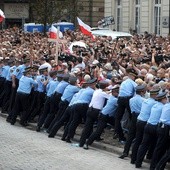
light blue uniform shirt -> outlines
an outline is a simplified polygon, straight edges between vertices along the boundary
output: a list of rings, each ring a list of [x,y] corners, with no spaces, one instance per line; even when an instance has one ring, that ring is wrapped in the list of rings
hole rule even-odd
[[[30,77],[24,76],[23,75],[19,81],[19,86],[17,90],[17,92],[22,92],[23,93],[30,94],[32,87],[32,86],[38,84]]]
[[[113,96],[110,96],[108,100],[107,101],[106,105],[105,106],[102,110],[103,111],[101,111],[103,115],[109,115],[110,117],[113,116],[111,117],[115,116],[116,110],[118,105],[117,104],[117,98]]]
[[[66,101],[65,100],[69,102],[70,102],[74,94],[78,92],[78,91],[81,89],[74,85],[68,85],[65,89],[61,98],[62,101]]]
[[[168,103],[164,105],[162,111],[161,117],[160,118],[160,122],[161,122],[165,124],[170,126],[170,103]]]
[[[121,83],[119,91],[119,97],[124,97],[133,96],[135,93],[135,87],[138,85],[131,79],[129,78],[127,79]]]
[[[151,109],[154,104],[156,104],[156,101],[152,98],[147,98],[149,99],[145,99],[142,104],[141,111],[137,119],[143,121],[148,121],[149,117],[150,117]]]
[[[160,118],[164,104],[160,102],[158,102],[154,105],[152,106],[154,107],[152,107],[150,116],[147,122],[153,125],[157,125],[160,119]]]
[[[62,94],[63,94],[63,93],[65,89],[69,84],[68,82],[62,80],[57,86],[55,90],[55,92]]]
[[[36,77],[36,80],[38,84],[37,91],[40,92],[45,92],[45,85],[43,84],[47,79],[47,77],[43,75],[40,75]]]
[[[80,95],[76,103],[85,103],[89,104],[91,101],[94,91],[95,90],[89,87],[87,87],[87,89],[86,87]]]
[[[59,81],[51,80],[50,81],[47,85],[46,89],[47,93],[47,96],[50,97],[54,92],[56,88],[59,83]]]
[[[9,71],[10,67],[11,66],[7,65],[2,67],[1,77],[6,78],[7,75]]]
[[[20,79],[21,78],[26,67],[24,64],[23,65],[19,65],[15,70],[13,73],[13,75],[15,75],[17,79]]]
[[[8,81],[12,81],[12,75],[16,68],[16,66],[12,66],[12,68],[11,66],[6,77],[7,82]]]
[[[142,103],[145,99],[145,98],[137,94],[129,100],[129,104],[131,111],[131,113],[135,114],[134,113],[138,116],[141,110],[142,104]]]

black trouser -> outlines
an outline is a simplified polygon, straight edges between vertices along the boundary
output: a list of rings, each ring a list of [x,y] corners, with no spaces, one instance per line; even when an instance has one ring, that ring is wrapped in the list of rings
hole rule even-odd
[[[10,98],[8,112],[10,118],[10,116],[11,112],[13,108],[15,100],[15,98],[19,84],[19,78],[18,80],[16,77],[15,82],[16,87],[12,87],[11,91],[11,95]]]
[[[30,116],[33,120],[37,115],[40,115],[41,111],[43,108],[45,100],[45,93],[43,92],[38,92],[37,100],[37,104],[35,108],[31,114]]]
[[[20,122],[22,123],[26,123],[29,112],[28,113],[29,109],[29,101],[28,103],[29,94],[17,92],[15,100],[14,107],[12,112],[12,116],[11,123],[15,123],[16,121],[17,116],[22,110],[22,114],[20,118]]]
[[[150,170],[154,170],[155,169],[157,164],[165,153],[167,148],[168,148],[170,140],[169,134],[170,128],[170,126],[162,124],[160,124],[158,128],[158,137],[155,149],[153,155],[150,166]]]
[[[38,91],[34,91],[34,89],[32,89],[30,96],[30,103],[29,116],[28,120],[30,121],[34,119],[34,117],[31,117],[31,113],[33,112],[37,105],[38,95]]]
[[[130,148],[134,139],[135,139],[136,131],[136,125],[137,119],[137,115],[133,114],[130,122],[129,128],[128,135],[126,143],[124,147],[124,149],[123,153],[128,155],[129,153]]]
[[[1,77],[0,78],[0,97],[3,92],[4,88],[5,78]]]
[[[87,112],[87,115],[85,125],[80,138],[80,142],[79,146],[81,147],[85,144],[86,140],[87,139],[88,139],[91,134],[93,130],[93,126],[94,124],[98,119],[99,114],[100,110],[99,109],[95,109],[91,107],[90,107]]]
[[[0,107],[2,107],[2,104],[4,96],[4,92],[5,82],[5,78],[1,77],[0,78]]]
[[[170,147],[168,150],[161,159],[158,163],[156,167],[156,170],[164,170],[167,162],[170,161]]]
[[[142,141],[144,132],[144,129],[147,122],[145,121],[143,121],[137,120],[136,129],[136,136],[134,144],[132,148],[131,162],[134,163],[135,163],[137,155],[138,149]]]
[[[2,103],[2,112],[7,111],[9,106],[9,102],[11,93],[12,83],[11,81],[5,81],[4,88],[4,97]]]
[[[51,123],[49,129],[47,130],[51,131],[51,130],[55,124],[56,123],[58,122],[62,115],[65,111],[65,110],[67,107],[69,103],[67,102],[69,101],[62,101],[62,99],[59,103],[59,107],[58,111],[55,115],[55,117]]]
[[[69,126],[67,138],[69,139],[74,137],[74,136],[76,129],[78,126],[82,121],[82,119],[85,119],[88,108],[88,104],[78,103],[80,104],[75,104],[74,109],[73,118]]]
[[[121,121],[125,112],[125,110],[126,108],[129,114],[129,118],[131,114],[131,113],[129,105],[129,101],[131,97],[131,96],[128,97],[118,97],[118,105],[117,112],[115,116],[115,134],[116,132],[119,136],[119,139],[122,140],[124,140],[124,136],[123,131],[121,125]]]
[[[51,96],[50,101],[51,99],[50,104],[50,110],[49,114],[48,114],[46,119],[45,120],[44,127],[48,127],[48,131],[50,131],[53,125],[52,122],[55,117],[55,115],[56,115],[58,111],[58,107],[62,94],[60,94],[56,92]]]
[[[93,132],[88,139],[86,143],[87,145],[91,145],[94,141],[100,137],[104,129],[107,125],[107,123],[109,123],[114,126],[115,119],[113,118],[115,117],[109,117],[109,115],[104,115],[101,113],[99,117],[99,118],[96,131]]]
[[[64,123],[68,123],[68,122],[70,118],[71,112],[73,112],[73,106],[68,106],[65,111],[60,120],[55,123],[52,128],[49,134],[49,136],[54,137],[58,131],[64,124]]]
[[[41,126],[43,125],[48,114],[50,110],[50,104],[51,100],[50,97],[47,97],[44,105],[44,109],[42,113],[41,115],[40,113],[40,115],[37,126],[39,127],[43,127]]]
[[[145,126],[144,133],[141,145],[140,146],[137,153],[136,165],[141,166],[145,156],[147,152],[152,145],[153,150],[152,151],[154,150],[156,144],[157,138],[157,125],[154,125],[148,124]]]

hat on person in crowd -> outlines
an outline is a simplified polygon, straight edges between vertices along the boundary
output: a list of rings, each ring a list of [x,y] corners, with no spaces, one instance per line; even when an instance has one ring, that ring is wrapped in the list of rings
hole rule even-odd
[[[55,75],[57,75],[57,70],[53,70],[49,72],[49,76],[52,77]]]
[[[73,72],[73,73],[77,74],[81,73],[81,72],[80,68],[75,68]]]
[[[39,69],[40,72],[44,72],[48,71],[48,67],[44,67]]]
[[[64,74],[64,69],[59,69],[57,72],[57,73],[62,74]]]
[[[32,70],[37,71],[38,70],[40,66],[36,64],[33,64],[32,69]]]
[[[151,66],[151,69],[155,71],[158,71],[158,68],[155,66]]]
[[[69,78],[69,82],[72,86],[73,85],[77,82],[77,77],[72,76],[70,77]]]
[[[113,69],[112,65],[110,64],[112,63],[107,63],[104,65],[104,69],[107,71],[112,71]]]
[[[26,63],[30,62],[30,58],[25,58],[24,57],[23,62]]]
[[[94,79],[91,79],[84,83],[87,84],[92,84],[97,82],[97,78],[92,78]]]
[[[57,73],[56,77],[57,76],[59,78],[63,78],[63,75],[65,74]]]
[[[145,91],[146,87],[146,84],[144,82],[143,84],[136,86],[135,90],[137,91],[135,92],[140,92]]]
[[[160,89],[158,88],[154,88],[156,89],[152,88],[150,91],[150,95],[157,95],[159,93]]]
[[[32,71],[32,67],[28,67],[24,69],[26,70],[23,71],[23,74],[26,74]]]
[[[100,80],[98,84],[100,89],[104,89],[109,85],[108,81],[104,80],[101,80],[101,82]]]
[[[157,100],[161,100],[165,98],[166,98],[167,92],[163,92],[159,93],[156,97]]]
[[[137,73],[134,69],[128,69],[126,70],[129,75],[131,75],[135,77],[137,77],[138,74]]]
[[[63,74],[62,78],[63,78],[64,81],[68,81],[70,76],[68,73],[67,74]]]

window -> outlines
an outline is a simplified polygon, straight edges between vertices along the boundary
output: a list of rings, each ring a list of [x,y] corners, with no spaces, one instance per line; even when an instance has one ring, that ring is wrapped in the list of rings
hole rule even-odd
[[[135,29],[137,33],[140,33],[140,0],[136,0],[135,3]]]
[[[121,8],[122,8],[121,4],[121,0],[117,0],[117,31],[121,31]]]
[[[154,33],[159,35],[160,33],[160,28],[161,24],[160,26],[161,22],[161,0],[155,0],[154,11]]]

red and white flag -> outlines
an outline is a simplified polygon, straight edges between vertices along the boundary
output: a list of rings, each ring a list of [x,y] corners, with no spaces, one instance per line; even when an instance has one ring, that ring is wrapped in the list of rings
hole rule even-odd
[[[5,17],[4,13],[0,8],[0,22],[2,22],[3,21]]]
[[[81,32],[85,35],[91,36],[94,40],[94,37],[91,32],[91,27],[83,22],[80,18],[77,17],[77,20],[80,27]]]
[[[58,39],[63,38],[63,36],[62,32],[57,29],[53,24],[49,30],[49,39],[54,40],[60,40]]]

